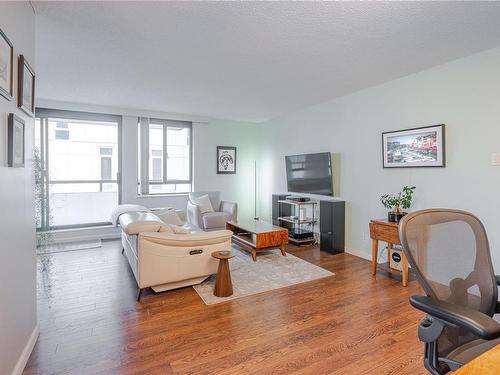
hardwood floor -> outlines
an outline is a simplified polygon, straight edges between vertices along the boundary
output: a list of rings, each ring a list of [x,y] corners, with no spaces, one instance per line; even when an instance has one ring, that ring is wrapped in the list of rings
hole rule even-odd
[[[417,338],[417,324],[423,316],[409,305],[408,296],[421,292],[415,280],[404,289],[398,282],[382,277],[372,279],[370,262],[348,254],[331,255],[316,248],[297,248],[290,245],[286,251],[336,273],[335,276],[206,307],[192,287],[156,294],[147,290],[140,304],[136,302],[137,285],[121,252],[120,242],[105,242],[103,248],[52,254],[39,259],[38,305],[41,335],[23,374],[315,374],[426,374],[422,364],[423,349]]]

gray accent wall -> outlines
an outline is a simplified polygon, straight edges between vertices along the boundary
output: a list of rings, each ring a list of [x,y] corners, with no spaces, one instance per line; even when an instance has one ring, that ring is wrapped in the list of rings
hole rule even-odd
[[[10,101],[0,96],[0,338],[0,374],[8,375],[21,372],[31,348],[32,338],[36,337],[37,318],[36,313],[36,270],[33,173],[32,164],[33,160],[32,151],[34,138],[33,127],[33,120],[17,108],[17,56],[23,54],[36,71],[34,50],[35,40],[35,15],[29,2],[0,2],[0,27],[14,45],[14,98]],[[26,166],[22,168],[7,168],[7,126],[9,113],[14,113],[25,121]]]

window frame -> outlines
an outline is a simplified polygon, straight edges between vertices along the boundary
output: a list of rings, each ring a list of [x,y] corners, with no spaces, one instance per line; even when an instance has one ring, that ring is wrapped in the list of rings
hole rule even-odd
[[[139,165],[140,169],[139,178],[139,195],[144,196],[171,195],[185,194],[189,193],[192,189],[193,173],[193,129],[192,122],[184,121],[142,117],[141,117],[138,119],[139,129],[139,140],[138,144],[140,149],[140,158]],[[185,128],[189,129],[189,180],[168,179],[167,169],[168,149],[167,131],[168,127]],[[150,161],[153,157],[150,148],[149,138],[150,126],[152,124],[162,126],[162,180],[151,180],[149,174]],[[174,192],[170,193],[160,192],[156,193],[150,191],[150,185],[174,185],[177,184],[190,184],[189,191],[185,192]]]
[[[50,184],[91,183],[100,183],[100,192],[104,183],[116,183],[118,188],[118,204],[122,203],[122,159],[121,155],[122,139],[122,127],[123,117],[120,115],[64,110],[45,108],[36,108],[34,117],[40,121],[40,148],[42,164],[44,167],[42,174],[43,188],[43,193],[46,208],[42,214],[40,226],[36,230],[49,230],[72,229],[105,226],[112,225],[111,221],[102,222],[60,225],[50,226]],[[49,138],[48,125],[49,119],[59,119],[87,121],[92,121],[113,122],[117,124],[117,149],[118,167],[116,179],[108,180],[50,180],[48,174],[50,160],[49,159]]]
[[[104,181],[109,180],[113,180],[112,175],[113,163],[113,147],[105,146],[101,146],[100,148],[99,146],[100,162],[100,168],[101,180]],[[109,179],[103,177],[103,162],[104,160],[108,160],[110,164],[109,165],[109,171],[111,175]],[[104,153],[103,155],[103,150],[109,150],[112,152],[110,153]],[[102,186],[103,188],[103,184],[101,182],[100,187],[100,192],[102,192],[103,191]]]

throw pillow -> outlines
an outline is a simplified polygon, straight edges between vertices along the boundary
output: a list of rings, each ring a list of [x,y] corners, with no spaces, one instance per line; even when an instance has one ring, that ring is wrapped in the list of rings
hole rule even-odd
[[[208,194],[207,194],[197,197],[191,197],[191,202],[199,207],[201,215],[202,214],[214,212],[214,210],[211,204]]]
[[[172,209],[168,210],[164,210],[157,213],[156,214],[164,223],[169,224],[179,225],[183,225],[183,221],[180,218],[176,211]]]

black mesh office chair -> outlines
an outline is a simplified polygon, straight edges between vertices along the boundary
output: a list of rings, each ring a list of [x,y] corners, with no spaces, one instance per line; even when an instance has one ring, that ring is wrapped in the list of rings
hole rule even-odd
[[[418,334],[420,341],[425,343],[424,365],[431,374],[443,374],[457,369],[480,354],[500,343],[500,325],[491,317],[500,311],[500,305],[497,301],[497,284],[500,278],[495,276],[492,265],[488,240],[484,227],[478,218],[471,214],[463,211],[442,209],[431,209],[416,212],[405,216],[399,224],[399,232],[404,252],[421,285],[427,296],[411,296],[410,301],[412,306],[428,314],[420,324]]]

